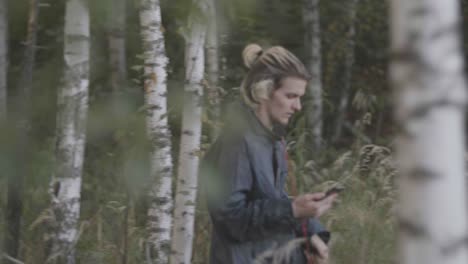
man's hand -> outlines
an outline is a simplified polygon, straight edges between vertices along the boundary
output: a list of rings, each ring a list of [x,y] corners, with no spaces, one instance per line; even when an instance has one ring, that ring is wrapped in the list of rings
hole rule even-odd
[[[332,205],[338,194],[333,194],[327,197],[326,198],[324,193],[313,193],[311,194],[307,194],[301,195],[295,198],[292,203],[293,214],[295,218],[307,218],[311,217],[318,218],[328,210]]]
[[[318,254],[311,254],[310,252],[304,251],[304,253],[307,259],[307,263],[320,264],[327,264],[328,262],[329,255],[329,251],[328,247],[322,240],[319,236],[315,235],[313,235],[310,239],[312,246],[316,249],[317,249]]]

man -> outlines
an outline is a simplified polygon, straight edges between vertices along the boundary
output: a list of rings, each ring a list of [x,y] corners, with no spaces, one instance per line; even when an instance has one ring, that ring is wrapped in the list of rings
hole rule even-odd
[[[283,246],[297,237],[305,237],[313,244],[307,244],[306,250],[295,248],[283,263],[326,263],[328,258],[328,249],[326,245],[328,233],[316,219],[329,209],[336,197],[336,193],[326,197],[324,193],[315,193],[301,195],[291,200],[285,192],[284,187],[287,174],[287,163],[282,132],[293,114],[301,110],[301,98],[305,93],[309,75],[304,66],[292,53],[281,47],[273,47],[264,51],[257,44],[250,44],[244,50],[243,55],[246,66],[250,69],[243,82],[241,88],[243,103],[231,110],[233,114],[220,137],[207,154],[204,163],[205,186],[207,190],[209,211],[213,224],[210,263],[214,264],[223,263],[232,264],[251,263],[268,252]]]

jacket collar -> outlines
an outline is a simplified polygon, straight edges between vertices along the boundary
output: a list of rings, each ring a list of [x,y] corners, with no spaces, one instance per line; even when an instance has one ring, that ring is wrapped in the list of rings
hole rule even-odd
[[[285,136],[286,132],[286,128],[279,124],[274,124],[273,131],[264,126],[256,115],[253,109],[245,104],[246,103],[241,103],[241,110],[243,111],[248,123],[248,125],[253,132],[259,136],[263,136],[273,141],[279,141]]]

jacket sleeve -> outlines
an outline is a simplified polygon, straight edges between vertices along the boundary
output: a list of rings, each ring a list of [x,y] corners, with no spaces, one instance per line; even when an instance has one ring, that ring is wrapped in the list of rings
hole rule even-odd
[[[267,238],[273,234],[284,233],[293,233],[295,228],[296,221],[292,212],[291,201],[288,199],[253,199],[252,194],[254,183],[252,170],[246,147],[245,141],[242,140],[221,146],[215,159],[216,172],[215,178],[222,178],[221,191],[216,191],[217,195],[208,195],[208,204],[213,223],[218,232],[222,232],[232,239],[243,242]]]
[[[328,243],[330,236],[330,232],[320,223],[318,219],[314,218],[310,218],[303,220],[304,219],[296,219],[295,227],[295,231],[296,237],[304,237],[303,224],[304,220],[306,223],[304,224],[306,224],[305,229],[306,227],[307,236],[311,236],[315,234],[316,234],[326,243]],[[285,197],[289,197],[286,191],[286,190],[283,189],[283,194],[281,194]],[[284,148],[283,151],[285,151]],[[291,202],[292,204],[292,199]]]

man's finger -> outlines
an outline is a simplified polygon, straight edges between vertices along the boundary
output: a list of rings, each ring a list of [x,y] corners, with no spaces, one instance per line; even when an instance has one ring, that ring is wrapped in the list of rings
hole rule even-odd
[[[337,198],[338,194],[337,193],[333,193],[335,194],[332,194],[325,198],[327,199],[324,200],[331,202],[332,202]]]
[[[309,194],[308,198],[311,200],[318,201],[323,199],[324,197],[325,199],[325,193],[321,192],[317,192],[319,193],[315,193]]]
[[[324,259],[328,259],[328,247],[318,235],[313,235],[310,240],[311,240],[311,243],[317,250],[320,258]]]

